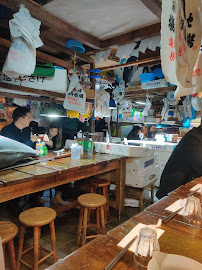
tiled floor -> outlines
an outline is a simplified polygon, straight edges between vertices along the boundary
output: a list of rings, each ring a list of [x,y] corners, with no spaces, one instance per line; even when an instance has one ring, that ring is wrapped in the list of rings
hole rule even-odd
[[[79,209],[75,208],[75,209],[70,210],[65,213],[61,216],[57,216],[55,223],[56,235],[56,240],[58,259],[63,258],[75,250],[79,248],[76,242],[77,226],[78,225]],[[106,231],[109,231],[138,213],[138,208],[126,207],[126,212],[124,218],[118,220],[115,216],[115,209],[110,208],[110,215],[108,219],[108,223],[106,225]],[[46,250],[51,250],[51,244],[50,239],[49,230],[48,226],[42,228],[41,237],[41,247],[48,249]],[[24,247],[29,247],[33,242],[32,233],[32,229],[27,229],[25,237],[25,243]],[[39,270],[45,269],[52,264],[52,258],[50,257],[49,259],[39,265]],[[31,264],[32,264],[33,255],[33,251],[31,251],[27,254],[23,256],[24,260]],[[18,220],[8,216],[4,218],[9,218],[13,222],[19,225]],[[6,270],[9,270],[8,256],[6,254]],[[49,197],[48,199],[49,192],[45,192],[45,198],[48,203]],[[17,251],[18,235],[15,239],[15,247]],[[28,268],[21,264],[20,270],[27,270]],[[42,251],[41,252],[41,256],[47,255]]]

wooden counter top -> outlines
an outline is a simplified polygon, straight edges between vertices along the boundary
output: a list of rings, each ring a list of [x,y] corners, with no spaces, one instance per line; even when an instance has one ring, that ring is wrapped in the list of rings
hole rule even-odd
[[[99,270],[103,270],[104,268],[121,249],[117,245],[122,238],[139,223],[150,224],[156,224],[159,217],[151,213],[143,211],[111,231],[105,236],[101,236],[80,248],[62,260],[60,260],[55,264],[49,267],[48,270],[68,270],[87,269],[92,270],[94,269]],[[200,252],[202,244],[202,235],[200,230],[193,227],[191,229],[188,225],[173,221],[170,222],[162,225],[162,229],[165,230],[164,234],[160,237],[159,242],[161,251],[163,252],[181,255],[191,258],[201,263],[202,263],[202,253]],[[127,251],[127,252],[118,263],[114,266],[113,270],[123,270],[136,269],[133,256],[134,252]],[[170,226],[171,222],[172,222],[172,226]]]

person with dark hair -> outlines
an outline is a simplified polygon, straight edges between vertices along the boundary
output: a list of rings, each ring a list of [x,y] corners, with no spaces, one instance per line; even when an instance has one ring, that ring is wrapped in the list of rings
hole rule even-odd
[[[141,128],[140,126],[134,126],[133,128],[127,136],[127,139],[130,140],[139,140],[140,139],[139,136],[139,132]]]
[[[170,192],[182,185],[183,185],[191,181],[191,180],[202,176],[202,123],[198,128],[194,128],[187,133],[181,140],[174,150],[167,163],[163,171],[160,182],[160,186],[156,194],[157,198],[160,199],[165,196]]]
[[[32,117],[31,113],[29,109],[25,107],[17,107],[13,112],[13,122],[9,125],[5,126],[1,131],[0,135],[4,136],[17,141],[25,144],[33,148],[35,147],[35,142],[36,142],[38,138],[37,136],[32,134],[29,126],[31,121],[32,121]]]
[[[46,132],[49,138],[49,141],[46,142],[48,149],[55,150],[60,150],[62,146],[62,128],[60,123],[55,121],[53,121],[49,126]]]
[[[156,126],[154,125],[150,125],[152,126],[148,126],[148,131],[149,129],[148,134],[148,138],[152,140],[155,140],[156,130]]]

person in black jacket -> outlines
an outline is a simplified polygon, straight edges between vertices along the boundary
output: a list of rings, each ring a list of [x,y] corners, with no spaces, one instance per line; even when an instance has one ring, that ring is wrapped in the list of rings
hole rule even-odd
[[[30,111],[28,108],[18,106],[13,112],[12,119],[13,117],[13,122],[9,125],[5,126],[1,131],[0,135],[4,136],[17,141],[25,144],[30,147],[35,148],[35,142],[36,142],[38,138],[37,136],[32,134],[29,126],[31,121],[32,121],[32,116]]]
[[[167,194],[180,186],[185,184],[198,177],[202,176],[202,123],[198,128],[194,128],[185,135],[180,142],[176,147],[169,159],[166,165],[162,174],[160,182],[160,186],[156,194],[157,198],[159,199],[167,195]]]

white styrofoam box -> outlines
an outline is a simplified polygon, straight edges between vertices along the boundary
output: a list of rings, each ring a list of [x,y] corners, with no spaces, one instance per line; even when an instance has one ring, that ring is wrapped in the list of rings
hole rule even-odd
[[[120,144],[110,144],[111,148],[111,152],[112,154],[116,154],[125,156],[130,157],[143,157],[153,155],[155,151],[151,149],[138,146],[132,146]]]
[[[147,185],[157,178],[158,174],[159,166],[157,165],[152,169],[149,171],[144,171],[132,172],[127,170],[127,164],[126,166],[126,185],[130,186],[135,187],[141,188]]]
[[[95,142],[95,151],[99,153],[105,153],[117,155],[121,155],[129,157],[143,157],[152,155],[155,151],[152,149],[142,147],[138,146],[132,146],[120,144],[109,143],[109,144],[102,142]]]
[[[106,143],[98,142],[94,142],[95,147],[95,151],[98,153],[106,153],[105,149],[106,147]]]
[[[111,137],[110,139],[111,143],[121,143],[121,138],[117,137]]]
[[[127,171],[130,172],[151,171],[150,170],[154,168],[155,168],[157,161],[157,156],[155,155],[150,155],[152,156],[137,158],[128,158],[126,161]]]
[[[125,206],[135,207],[139,207],[139,200],[137,200],[129,198],[125,198]]]
[[[146,82],[142,82],[141,85],[141,89],[151,89],[156,88],[167,87],[168,85],[168,81],[167,83],[166,79],[158,79],[160,80],[155,80]]]

